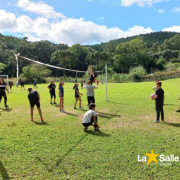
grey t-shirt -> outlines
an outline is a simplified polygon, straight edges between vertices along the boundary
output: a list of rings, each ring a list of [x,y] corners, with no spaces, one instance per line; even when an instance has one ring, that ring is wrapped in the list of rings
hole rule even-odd
[[[91,85],[87,85],[85,88],[87,89],[87,95],[88,97],[93,96],[94,96],[94,90],[96,87]]]

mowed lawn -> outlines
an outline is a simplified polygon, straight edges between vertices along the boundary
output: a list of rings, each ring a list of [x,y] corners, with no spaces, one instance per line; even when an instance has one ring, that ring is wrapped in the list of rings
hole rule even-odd
[[[180,156],[180,113],[175,113],[179,106],[179,97],[180,79],[163,81],[163,88],[165,92],[165,123],[156,124],[152,122],[156,119],[155,108],[155,102],[150,99],[150,94],[153,93],[152,87],[155,86],[155,82],[115,84],[108,84],[108,98],[110,102],[105,102],[105,85],[100,84],[99,88],[95,93],[98,117],[101,133],[94,133],[92,126],[86,134],[83,130],[83,127],[81,123],[84,113],[88,110],[86,96],[86,89],[80,90],[84,95],[82,96],[84,110],[74,110],[74,95],[73,84],[65,83],[65,100],[64,108],[67,114],[63,114],[59,112],[59,106],[51,105],[49,101],[50,96],[47,88],[48,84],[42,84],[38,85],[38,91],[41,97],[41,106],[45,123],[41,123],[37,110],[34,111],[34,122],[30,122],[29,103],[27,98],[28,92],[20,89],[13,86],[12,92],[8,96],[8,100],[9,110],[3,107],[3,101],[1,102],[0,117],[0,179],[28,179],[32,180],[59,179],[85,180],[132,179],[160,179],[173,179],[175,180],[180,179],[180,162],[173,162],[171,166],[162,166],[160,163],[152,162],[147,167],[147,162],[138,162],[138,155],[142,156],[146,153],[150,154],[153,148],[155,154],[163,154],[167,156],[173,155]],[[26,85],[26,89],[32,85]],[[57,100],[59,105],[59,96]]]

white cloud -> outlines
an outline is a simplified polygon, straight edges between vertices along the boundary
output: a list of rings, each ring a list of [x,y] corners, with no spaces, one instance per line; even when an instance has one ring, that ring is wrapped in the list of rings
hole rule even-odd
[[[164,13],[166,11],[163,9],[159,9],[158,12],[160,13]]]
[[[37,2],[33,2],[29,0],[20,0],[17,2],[17,6],[21,8],[25,11],[26,11],[37,14],[37,15],[41,15],[47,18],[61,18],[66,19],[66,15],[65,17],[62,13],[57,13],[52,6],[48,6],[50,5],[44,3],[41,1]]]
[[[180,26],[171,26],[173,27],[165,28],[161,31],[175,32],[180,32]]]
[[[133,4],[137,4],[139,6],[143,7],[145,5],[149,5],[150,7],[153,3],[157,3],[163,1],[169,1],[167,0],[121,0],[122,6],[129,7],[127,6],[132,6]]]
[[[104,20],[104,17],[100,17],[96,20]]]
[[[0,10],[0,30],[4,29],[9,30],[10,30],[17,26],[17,23],[15,15],[12,13],[7,13],[6,11],[2,10]]]
[[[91,21],[87,21],[82,18],[78,19],[72,18],[61,19],[49,20],[53,17],[56,18],[57,12],[53,11],[53,13],[48,15],[42,13],[42,16],[34,19],[26,15],[21,15],[15,16],[15,14],[7,12],[3,10],[0,10],[0,32],[6,31],[14,33],[20,33],[29,38],[30,41],[48,40],[54,42],[59,43],[63,43],[71,45],[78,43],[83,44],[88,44],[104,42],[114,39],[130,36],[148,33],[152,32],[152,28],[145,28],[141,26],[135,26],[124,31],[116,27],[108,28],[107,26],[95,24],[95,23]],[[24,0],[24,2],[31,2],[28,0]],[[26,8],[30,11],[29,7]],[[33,13],[37,14],[36,11]],[[39,15],[41,12],[39,10]],[[18,2],[23,1],[21,0]]]
[[[180,12],[180,7],[176,7],[176,9],[175,7],[173,11],[176,12]]]

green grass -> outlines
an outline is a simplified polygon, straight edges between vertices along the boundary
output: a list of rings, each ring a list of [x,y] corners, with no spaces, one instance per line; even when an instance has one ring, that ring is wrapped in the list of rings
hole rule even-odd
[[[165,92],[165,123],[154,124],[155,117],[155,102],[150,99],[150,94],[153,93],[152,87],[156,84],[152,82],[142,83],[112,84],[108,84],[108,98],[110,102],[105,102],[105,85],[101,85],[95,94],[100,128],[102,133],[93,133],[93,127],[90,127],[87,133],[83,132],[83,127],[80,122],[87,108],[86,89],[79,91],[84,93],[83,102],[84,110],[74,110],[74,91],[72,90],[73,84],[65,84],[65,109],[68,113],[67,115],[59,112],[59,107],[49,104],[49,93],[47,88],[47,84],[40,85],[38,90],[41,96],[41,106],[45,123],[41,123],[39,117],[37,110],[34,111],[34,122],[30,122],[29,105],[27,97],[27,91],[22,91],[13,86],[13,91],[8,96],[8,100],[9,110],[3,109],[3,101],[1,102],[0,119],[0,179],[28,179],[32,180],[43,179],[70,179],[74,180],[95,179],[100,180],[113,179],[167,179],[180,179],[180,162],[174,163],[170,166],[163,166],[159,163],[151,162],[149,166],[144,162],[138,162],[138,153],[141,157],[146,153],[150,153],[153,148],[155,154],[163,154],[168,156],[172,154],[180,157],[180,114],[174,112],[178,109],[179,97],[179,79],[163,81],[163,88]],[[59,97],[56,101],[59,102]]]

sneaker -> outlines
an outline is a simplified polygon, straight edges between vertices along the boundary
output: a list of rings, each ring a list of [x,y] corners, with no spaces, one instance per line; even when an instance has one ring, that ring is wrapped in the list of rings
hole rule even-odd
[[[83,109],[83,107],[79,107],[79,109]]]
[[[52,105],[53,105],[53,103],[49,103]]]
[[[33,121],[32,117],[31,120],[32,121]]]
[[[155,123],[159,123],[159,120],[154,120],[156,121],[152,121]]]
[[[41,121],[43,121],[44,120],[41,116]]]
[[[55,101],[54,104],[57,104]]]
[[[94,132],[100,132],[100,130],[98,129],[94,129]]]
[[[74,109],[77,109],[75,106]]]
[[[61,112],[66,113],[63,109]]]
[[[10,106],[6,105],[4,106],[7,108]]]
[[[84,132],[87,132],[88,128],[89,127],[85,127],[84,130]]]
[[[178,112],[180,112],[180,110],[175,111]]]

